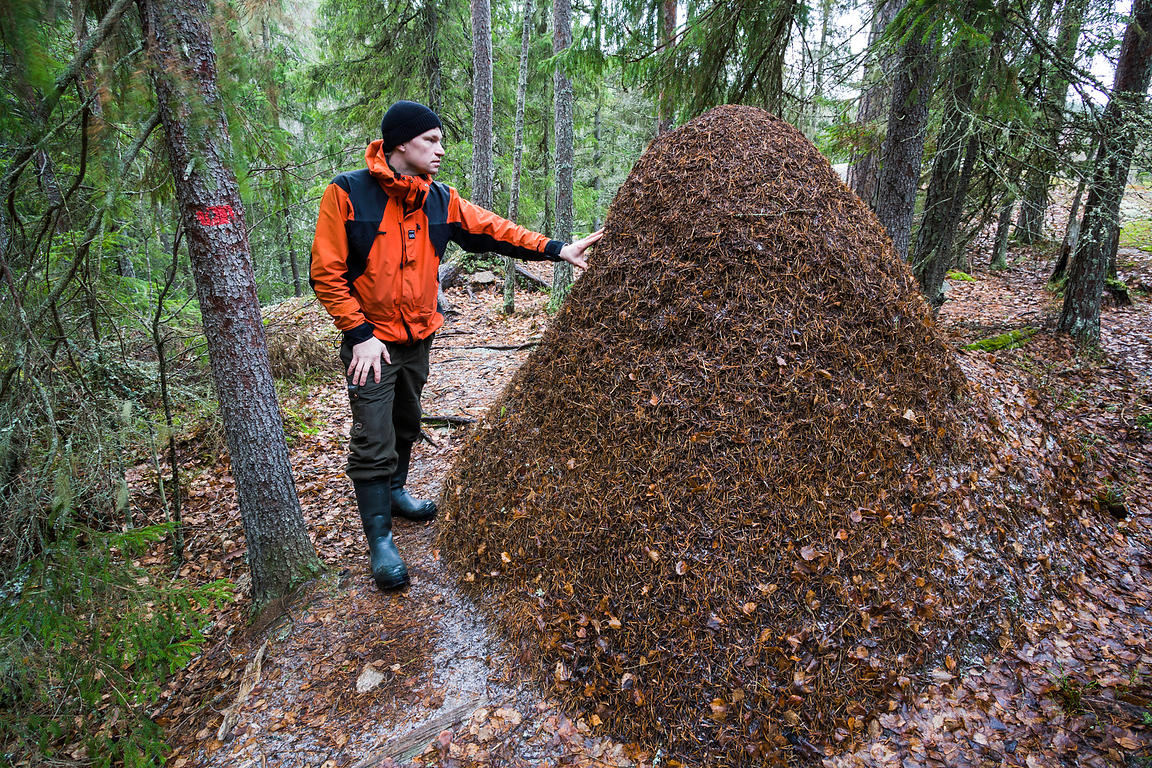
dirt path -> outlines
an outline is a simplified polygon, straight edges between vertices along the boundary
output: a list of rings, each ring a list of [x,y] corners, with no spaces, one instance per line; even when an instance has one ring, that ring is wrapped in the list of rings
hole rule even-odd
[[[304,513],[331,574],[274,619],[244,630],[239,604],[220,614],[209,649],[172,682],[157,713],[177,748],[170,766],[361,766],[398,764],[532,766],[555,765],[655,765],[664,757],[595,734],[595,713],[568,713],[524,680],[473,604],[461,596],[440,564],[432,525],[397,524],[397,540],[414,578],[408,591],[384,595],[375,590],[367,573],[351,487],[341,471],[348,417],[339,373],[334,372],[294,405],[305,428],[291,443]],[[1050,332],[1055,305],[1043,288],[1046,265],[1026,262],[998,275],[976,273],[976,281],[955,284],[940,322],[956,345],[1028,324],[1043,329],[1023,350],[962,355],[970,378],[1014,382],[1022,413],[1030,394],[1051,406],[1062,423],[1089,443],[1099,473],[1124,497],[1127,520],[1098,522],[1105,547],[1084,556],[1094,577],[1073,585],[1003,653],[965,660],[929,673],[919,693],[892,703],[863,733],[849,734],[826,765],[1152,765],[1152,648],[1152,548],[1149,535],[1152,491],[1152,426],[1140,428],[1136,417],[1152,412],[1148,383],[1152,372],[1152,304],[1141,294],[1132,308],[1109,310],[1105,318],[1106,358],[1101,362],[1077,360]],[[496,313],[496,293],[452,294],[460,313],[437,338],[425,401],[426,415],[470,417],[482,413],[529,351],[485,348],[531,343],[543,327],[542,296],[520,300],[525,313],[506,320]],[[188,519],[195,531],[183,577],[196,579],[224,575],[243,580],[242,536],[228,479],[210,467],[194,479]],[[464,430],[429,425],[434,442],[418,445],[410,485],[420,495],[438,494]],[[1139,252],[1131,258],[1132,281],[1152,286],[1152,258]],[[325,327],[326,318],[312,309],[300,321]],[[262,658],[258,681],[252,660]]]

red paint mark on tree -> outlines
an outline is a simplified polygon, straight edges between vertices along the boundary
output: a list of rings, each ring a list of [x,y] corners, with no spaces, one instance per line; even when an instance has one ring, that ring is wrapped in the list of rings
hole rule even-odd
[[[218,226],[226,224],[235,216],[235,212],[231,205],[209,206],[201,210],[195,212],[198,222],[204,226]]]

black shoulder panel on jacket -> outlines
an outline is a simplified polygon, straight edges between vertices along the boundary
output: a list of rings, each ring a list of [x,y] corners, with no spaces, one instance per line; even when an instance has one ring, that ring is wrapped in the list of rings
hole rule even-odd
[[[438,259],[443,257],[443,253],[447,243],[452,237],[452,228],[447,222],[451,193],[450,189],[445,183],[433,182],[430,187],[423,209],[428,222],[428,234]]]
[[[341,174],[332,181],[347,193],[353,209],[354,219],[345,222],[348,246],[347,270],[344,276],[349,286],[366,271],[368,255],[377,236],[383,234],[379,229],[389,197],[367,168]]]

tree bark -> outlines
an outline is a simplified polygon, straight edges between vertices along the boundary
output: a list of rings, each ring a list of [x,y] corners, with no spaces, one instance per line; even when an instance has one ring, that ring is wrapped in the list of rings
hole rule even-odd
[[[1058,62],[1051,62],[1048,57],[1041,57],[1041,79],[1042,96],[1040,102],[1042,147],[1026,173],[1017,230],[1017,239],[1025,244],[1035,242],[1043,238],[1044,219],[1051,180],[1057,169],[1069,80],[1069,75],[1075,63],[1075,55],[1088,5],[1088,0],[1068,0],[1062,9],[1055,47]]]
[[[1064,278],[1071,255],[1075,250],[1079,239],[1081,222],[1079,214],[1084,192],[1086,187],[1086,179],[1081,175],[1069,214],[1059,256],[1049,279],[1054,283]]]
[[[473,141],[471,201],[486,209],[492,209],[493,161],[493,75],[491,19],[490,0],[471,0],[473,56]]]
[[[934,39],[925,40],[921,30],[912,30],[899,53],[893,83],[888,123],[881,154],[881,169],[877,183],[876,214],[892,240],[896,254],[903,259],[907,256],[922,161],[927,122],[935,71],[936,55]]]
[[[433,112],[440,114],[442,106],[442,70],[437,39],[438,35],[438,14],[441,8],[440,4],[433,2],[426,2],[423,9],[427,42],[427,52],[425,60],[426,75],[428,80],[429,96],[428,106]]]
[[[513,172],[510,190],[509,220],[517,221],[522,167],[524,135],[524,117],[528,75],[528,60],[530,45],[532,0],[524,0],[524,11],[522,23],[522,36],[516,102],[516,112],[514,130],[513,163]],[[514,314],[515,307],[516,259],[506,256],[504,265],[505,279],[503,313]]]
[[[862,201],[875,209],[881,142],[878,137],[881,132],[880,119],[888,113],[891,90],[890,76],[895,64],[896,56],[885,53],[869,59],[864,78],[866,85],[861,93],[858,106],[857,123],[864,138],[864,151],[850,164],[848,172],[848,184]],[[874,16],[869,39],[869,49],[876,48],[884,32],[908,0],[878,0],[873,9]]]
[[[946,102],[923,213],[911,262],[922,291],[935,311],[944,301],[942,289],[946,273],[951,266],[952,246],[967,190],[967,179],[962,173],[965,155],[965,146],[972,130],[971,101],[976,78],[977,54],[968,44],[959,43],[950,58]]]
[[[242,205],[234,173],[226,164],[230,148],[227,124],[216,82],[216,59],[209,28],[209,11],[205,0],[138,0],[151,76],[164,129],[177,200],[186,233],[214,381],[220,405],[248,548],[247,559],[252,571],[252,596],[255,607],[286,594],[299,582],[316,574],[323,568],[308,535],[295,489],[263,331]]]
[[[551,132],[550,112],[545,111],[543,129],[541,133],[541,156],[543,160],[543,178],[547,187],[552,171],[552,159],[549,139]],[[544,197],[544,205],[542,226],[540,231],[552,238],[554,230],[553,194],[549,190]]]
[[[658,10],[660,33],[659,46],[666,52],[671,48],[675,33],[677,8],[676,0],[659,0]],[[665,89],[661,88],[657,101],[657,134],[661,134],[671,130],[674,124],[674,111],[669,95]]]
[[[1012,216],[1016,200],[1010,196],[1003,202],[998,219],[995,242],[989,268],[993,271],[999,271],[1007,269],[1006,255]]]
[[[1102,294],[1121,201],[1142,121],[1138,114],[1146,108],[1149,83],[1152,78],[1152,0],[1134,0],[1131,20],[1125,32],[1115,74],[1113,90],[1101,121],[1101,133],[1085,208],[1080,238],[1073,256],[1058,328],[1074,337],[1079,347],[1096,347],[1100,340],[1100,314]]]
[[[558,64],[554,71],[555,126],[555,150],[556,222],[555,239],[567,242],[572,239],[573,219],[573,176],[574,156],[573,95],[571,81]],[[555,54],[563,53],[571,44],[571,0],[553,0],[554,30],[553,38]],[[560,302],[570,289],[573,279],[572,266],[566,262],[555,262],[553,276],[553,302]]]

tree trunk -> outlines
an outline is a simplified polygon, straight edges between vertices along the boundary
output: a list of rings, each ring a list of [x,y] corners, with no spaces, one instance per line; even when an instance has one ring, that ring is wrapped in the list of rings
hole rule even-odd
[[[1040,241],[1043,237],[1043,219],[1047,204],[1047,192],[1050,179],[1046,171],[1036,167],[1029,167],[1024,174],[1024,188],[1016,228],[1017,240],[1025,245]]]
[[[439,54],[437,38],[438,28],[438,14],[441,8],[440,4],[433,2],[425,2],[424,9],[425,34],[427,41],[427,54],[425,60],[425,66],[429,89],[428,106],[434,112],[440,115],[442,104],[442,71]]]
[[[549,138],[551,131],[551,126],[549,118],[550,112],[544,111],[544,123],[541,140],[541,156],[543,160],[543,177],[547,188],[551,172],[551,152]],[[544,205],[542,226],[540,231],[552,238],[554,229],[553,198],[551,191],[547,191],[544,197]]]
[[[573,177],[574,155],[573,96],[571,81],[558,65],[554,72],[555,126],[555,145],[556,229],[552,238],[567,242],[572,239],[573,219]],[[559,54],[571,46],[571,0],[553,0],[554,28],[554,53]],[[553,301],[556,305],[565,297],[573,281],[572,266],[566,262],[555,262],[553,276]]]
[[[138,0],[150,70],[166,135],[169,160],[187,239],[217,395],[219,399],[248,548],[247,558],[252,571],[252,598],[256,607],[287,593],[300,582],[323,569],[308,535],[296,494],[263,331],[242,206],[234,173],[224,162],[230,151],[227,123],[216,83],[216,59],[209,28],[209,11],[205,0]]]
[[[1042,57],[1040,112],[1042,116],[1041,135],[1044,146],[1037,154],[1027,173],[1017,230],[1017,239],[1025,243],[1035,242],[1043,238],[1044,216],[1047,206],[1051,179],[1057,170],[1069,80],[1069,72],[1073,71],[1076,52],[1089,0],[1068,0],[1062,10],[1055,48],[1055,62],[1052,56]]]
[[[660,34],[659,45],[665,53],[671,48],[675,33],[677,8],[676,0],[659,0],[658,13],[660,25]],[[657,134],[661,134],[671,130],[674,124],[674,110],[671,101],[665,89],[661,88],[657,101],[658,112],[657,117]]]
[[[934,37],[926,41],[921,30],[912,30],[899,53],[893,84],[888,122],[881,155],[881,171],[877,182],[876,215],[892,240],[896,254],[903,260],[907,255],[921,168],[929,107],[934,79],[936,56]]]
[[[966,43],[958,43],[951,58],[950,72],[946,86],[949,90],[936,152],[916,244],[911,263],[921,288],[933,309],[937,311],[944,301],[942,288],[946,274],[951,265],[953,242],[967,190],[966,179],[962,173],[965,155],[964,149],[972,129],[971,102],[977,67],[977,53]]]
[[[1120,205],[1136,143],[1140,134],[1138,114],[1146,105],[1149,82],[1152,77],[1152,0],[1133,0],[1132,19],[1125,32],[1115,75],[1113,90],[1101,121],[1101,134],[1084,214],[1080,238],[1073,256],[1058,328],[1074,337],[1080,347],[1093,347],[1099,345],[1101,299]]]
[[[532,0],[524,0],[520,62],[517,88],[513,154],[513,173],[510,191],[509,220],[516,221],[518,217],[518,211],[523,152],[524,116],[528,74],[528,58],[530,46]],[[515,310],[516,260],[508,255],[504,264],[505,280],[503,313],[511,315]]]
[[[1006,255],[1012,216],[1015,204],[1015,199],[1009,196],[1002,206],[998,219],[995,243],[990,264],[990,270],[997,271],[1007,269]]]
[[[491,19],[490,0],[471,0],[473,56],[473,141],[471,201],[486,209],[492,209],[493,167],[493,77]]]
[[[593,149],[592,168],[593,176],[591,182],[593,193],[593,221],[591,229],[595,231],[600,229],[600,218],[602,182],[600,170],[603,155],[601,146],[602,130],[602,123],[601,116],[603,104],[603,97],[602,90],[597,86],[596,97],[596,103],[593,121]]]
[[[287,173],[283,168],[280,172],[280,188],[282,201],[281,216],[284,227],[284,238],[291,275],[291,280],[293,287],[293,295],[298,298],[303,295],[299,264],[295,248],[291,214],[290,185]]]
[[[863,136],[863,153],[857,156],[848,169],[848,184],[862,201],[874,208],[879,167],[881,142],[879,136],[882,127],[878,122],[888,113],[891,88],[890,76],[895,65],[896,56],[884,54],[869,59],[865,73],[865,86],[861,93],[856,121]],[[905,4],[907,0],[876,0],[873,11],[874,15],[869,38],[869,50],[875,49],[884,32]]]
[[[1075,250],[1079,239],[1081,222],[1079,213],[1087,180],[1081,175],[1076,191],[1066,226],[1059,256],[1049,281],[1055,282],[1064,278],[1071,255]]]

